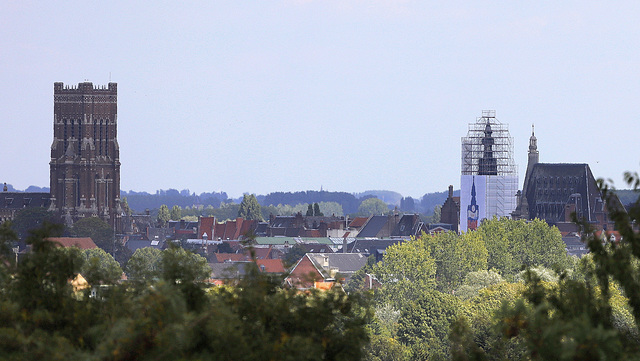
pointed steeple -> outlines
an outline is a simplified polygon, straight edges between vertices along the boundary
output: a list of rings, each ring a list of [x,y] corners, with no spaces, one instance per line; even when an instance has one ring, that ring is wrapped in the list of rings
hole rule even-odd
[[[530,138],[529,149],[529,153],[538,153],[537,148],[537,139],[535,136],[534,130],[534,126],[532,123],[532,134]]]
[[[534,126],[532,123],[532,134],[530,138],[529,146],[528,169],[539,162],[539,153],[537,149],[537,139],[535,136],[534,130]]]

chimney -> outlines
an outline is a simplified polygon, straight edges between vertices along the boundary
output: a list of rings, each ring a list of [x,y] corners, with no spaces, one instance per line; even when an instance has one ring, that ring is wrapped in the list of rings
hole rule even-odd
[[[347,253],[347,249],[348,245],[346,234],[345,237],[343,239],[343,253]]]
[[[453,198],[453,185],[449,185],[449,189],[448,196],[449,198]]]

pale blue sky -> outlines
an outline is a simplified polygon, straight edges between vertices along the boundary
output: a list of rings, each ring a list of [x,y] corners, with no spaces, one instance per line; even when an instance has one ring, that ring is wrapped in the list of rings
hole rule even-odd
[[[324,190],[353,192],[383,188],[416,197],[460,184],[460,139],[483,109],[495,109],[500,122],[509,124],[522,183],[531,124],[535,122],[541,161],[589,163],[596,176],[610,177],[620,186],[624,170],[638,170],[640,71],[640,2],[554,1],[272,1],[250,2],[228,1],[179,2],[89,1],[41,2],[0,0],[0,102],[4,156],[0,165],[0,180],[23,190],[29,185],[48,186],[53,112],[53,82],[75,85],[85,79],[102,86],[111,80],[118,83],[119,133],[122,190],[151,191],[169,188],[226,192],[235,197],[244,192],[264,194],[274,191]]]

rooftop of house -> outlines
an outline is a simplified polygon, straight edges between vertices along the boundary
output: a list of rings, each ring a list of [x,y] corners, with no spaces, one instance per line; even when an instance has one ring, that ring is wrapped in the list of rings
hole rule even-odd
[[[51,237],[46,239],[48,240],[57,243],[61,246],[66,248],[71,247],[76,247],[84,250],[89,249],[94,249],[98,247],[91,238],[87,237]]]
[[[50,193],[37,193],[15,192],[0,192],[0,208],[9,209],[18,209],[32,207],[49,207],[50,203]]]
[[[389,220],[389,217],[385,215],[376,215],[369,217],[367,222],[363,226],[357,236],[361,238],[370,237],[377,237],[381,229],[386,225]]]

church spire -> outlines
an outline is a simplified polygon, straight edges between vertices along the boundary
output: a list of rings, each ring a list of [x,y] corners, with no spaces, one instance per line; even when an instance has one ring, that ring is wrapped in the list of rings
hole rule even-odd
[[[535,137],[534,128],[534,124],[532,124],[532,133],[530,139],[529,150],[529,154],[534,153],[538,154],[537,147],[537,138]]]

